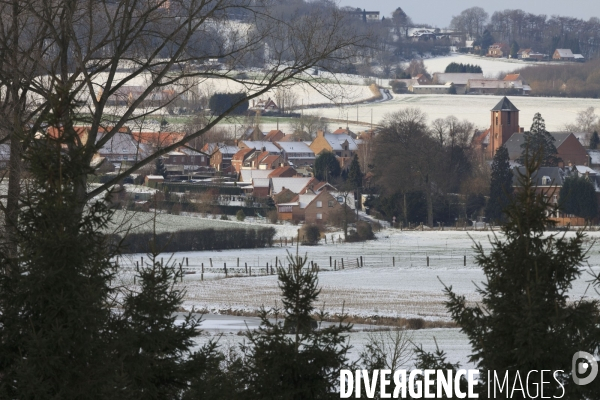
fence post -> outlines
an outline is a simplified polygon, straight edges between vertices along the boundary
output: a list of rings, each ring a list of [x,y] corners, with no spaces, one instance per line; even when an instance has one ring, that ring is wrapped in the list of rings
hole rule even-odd
[[[363,262],[363,256],[360,256],[360,263],[361,269],[364,265]]]
[[[426,257],[427,261],[427,265],[429,268],[429,256]]]
[[[211,270],[213,267],[212,258],[209,258]]]
[[[190,266],[189,265],[189,259],[190,258],[186,257],[186,267]]]
[[[393,267],[395,267],[395,257],[393,257]]]
[[[344,269],[344,261],[342,257],[341,262],[341,269]]]
[[[463,266],[466,266],[466,255],[464,255],[464,261]]]
[[[248,267],[246,262],[245,265],[245,273],[248,274]]]
[[[338,270],[337,269],[337,260],[334,260],[334,271]]]
[[[239,271],[239,256],[237,259],[237,268]]]
[[[249,276],[253,276],[252,275],[251,265],[249,268]]]
[[[141,258],[141,265],[143,266],[144,265],[143,256]]]
[[[139,263],[140,262],[136,261],[136,271],[139,272]]]
[[[275,264],[275,268],[277,268],[278,264],[278,257],[276,256]]]
[[[226,278],[228,274],[227,270],[226,263],[224,263],[224,269]]]
[[[332,266],[332,257],[331,255],[329,260],[330,262],[330,270]]]

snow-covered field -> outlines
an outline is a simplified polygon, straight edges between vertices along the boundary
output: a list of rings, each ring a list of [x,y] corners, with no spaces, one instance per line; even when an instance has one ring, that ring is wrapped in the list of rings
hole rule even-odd
[[[469,302],[479,301],[479,297],[475,290],[475,283],[482,282],[483,274],[472,258],[472,238],[489,248],[488,236],[491,232],[435,231],[409,231],[385,230],[378,234],[378,240],[355,244],[330,244],[311,247],[300,246],[299,251],[321,267],[319,281],[322,288],[320,300],[329,312],[339,312],[343,305],[348,313],[361,316],[380,315],[384,316],[415,317],[437,320],[449,320],[444,305],[443,284],[453,287],[455,291],[466,296]],[[285,265],[286,252],[296,250],[289,246],[263,249],[253,249],[206,252],[191,252],[174,254],[179,263],[186,258],[189,263],[188,269],[196,273],[185,276],[183,283],[187,289],[184,305],[219,312],[225,310],[256,310],[262,306],[273,307],[279,299],[279,293],[276,276],[265,274],[266,264],[273,265],[276,258]],[[588,284],[591,277],[588,269],[574,285],[571,295],[575,299],[584,296],[600,297]],[[600,272],[600,248],[594,244],[589,254],[591,269],[596,273]],[[124,262],[130,265],[139,259],[140,255],[132,255]],[[252,277],[245,276],[245,264],[252,268]],[[329,266],[330,256],[335,263],[337,271],[332,271]],[[229,278],[224,280],[224,263],[228,266]],[[356,268],[357,260],[363,257],[363,268]],[[590,237],[596,239],[600,238],[600,232],[591,232]],[[205,268],[204,281],[200,280],[202,263]],[[126,272],[122,278],[127,282],[133,279]],[[338,270],[343,257],[345,270]],[[462,265],[466,254],[467,258],[466,266]],[[238,257],[241,266],[237,270]]]
[[[485,78],[494,78],[504,73],[509,73],[528,66],[532,66],[548,63],[533,63],[515,59],[497,58],[484,57],[472,55],[455,53],[448,56],[425,59],[424,64],[430,74],[438,72],[444,72],[447,65],[453,62],[465,64],[472,64],[479,65],[482,69]]]
[[[358,120],[370,124],[372,112],[372,121],[377,124],[388,114],[411,107],[420,109],[427,114],[429,123],[438,118],[454,116],[461,120],[465,119],[473,123],[479,128],[488,128],[490,124],[490,111],[500,100],[501,96],[483,95],[434,95],[394,94],[394,99],[381,103],[362,104],[358,106]],[[535,113],[540,112],[546,123],[548,131],[562,131],[566,124],[574,123],[578,112],[582,111],[589,107],[600,108],[600,99],[532,97],[513,96],[509,98],[520,111],[519,120],[520,126],[528,130]],[[356,121],[357,111],[357,105],[347,107],[325,108],[315,108],[304,111],[309,113],[318,114],[324,117]]]

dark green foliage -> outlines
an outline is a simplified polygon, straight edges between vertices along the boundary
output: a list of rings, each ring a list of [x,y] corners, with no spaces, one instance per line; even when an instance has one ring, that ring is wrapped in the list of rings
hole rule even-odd
[[[248,110],[249,106],[248,100],[244,100],[246,97],[246,93],[241,92],[239,93],[214,93],[209,100],[209,107],[213,115],[220,115],[224,114],[231,109],[229,113],[231,115],[239,115],[243,114]],[[241,103],[232,109],[233,106],[241,101]]]
[[[356,224],[356,229],[350,231],[346,238],[346,242],[354,242],[370,240],[375,239],[375,236],[371,224],[365,221],[358,221]]]
[[[123,358],[122,364],[128,381],[128,397],[133,399],[142,398],[177,398],[187,389],[190,379],[203,370],[193,368],[196,361],[190,349],[196,345],[194,341],[200,322],[191,313],[185,316],[181,324],[175,324],[176,314],[183,300],[184,292],[175,288],[175,282],[181,279],[181,271],[172,264],[163,264],[158,258],[158,250],[151,242],[152,252],[149,256],[150,260],[148,264],[140,266],[136,275],[137,290],[125,292],[122,307],[122,318],[127,328],[118,342],[119,350]]]
[[[446,287],[447,301],[446,306],[452,318],[469,338],[473,352],[469,361],[476,363],[483,385],[487,380],[487,371],[509,372],[511,383],[517,371],[524,377],[530,370],[564,370],[565,374],[558,375],[566,389],[566,399],[580,399],[599,391],[600,382],[585,386],[574,385],[570,377],[572,355],[578,351],[596,352],[600,339],[598,301],[569,298],[568,293],[574,280],[581,276],[586,256],[583,247],[584,235],[580,231],[568,237],[563,234],[549,234],[546,228],[554,225],[547,212],[554,210],[550,199],[537,191],[531,175],[540,168],[541,156],[527,161],[524,175],[519,176],[519,189],[506,209],[508,221],[502,228],[503,235],[491,238],[492,250],[486,254],[481,244],[475,244],[476,259],[486,277],[477,290],[482,297],[481,304],[470,306],[464,296],[456,294],[451,287]],[[560,396],[563,390],[551,379],[545,386],[545,396]],[[534,384],[539,383],[539,378],[528,383],[535,394]]]
[[[513,190],[513,174],[510,167],[508,150],[503,146],[497,150],[493,160],[490,189],[490,197],[485,210],[486,218],[488,222],[500,222],[504,220],[504,209],[509,204]]]
[[[562,161],[557,155],[558,152],[554,143],[556,139],[545,129],[545,122],[540,113],[536,113],[534,116],[532,125],[529,132],[524,132],[524,140],[522,144],[521,143],[522,153],[519,161],[522,165],[527,163],[527,158],[532,158],[536,153],[541,153],[541,167],[553,167],[558,166],[558,163]]]
[[[338,177],[341,175],[341,169],[338,161],[334,153],[325,151],[318,156],[315,161],[314,168],[315,177],[320,180],[329,181]]]
[[[351,186],[351,188],[356,189],[362,187],[363,174],[361,170],[357,154],[355,154],[348,170],[348,174],[347,181]]]
[[[480,37],[475,40],[474,45],[477,46],[481,46],[481,54],[483,55],[487,54],[488,50],[488,49],[495,41],[495,40],[491,33],[488,29],[485,29],[483,33]]]
[[[321,230],[319,226],[315,224],[307,224],[302,227],[300,232],[302,244],[314,245],[318,244],[319,240],[320,240]]]
[[[590,138],[589,145],[589,149],[597,149],[599,144],[600,144],[600,136],[599,136],[597,131],[594,131],[591,136]]]
[[[220,217],[220,220],[228,221],[229,219],[227,215],[226,214],[222,214]]]
[[[243,347],[246,365],[243,381],[247,385],[245,394],[248,399],[279,399],[283,400],[318,399],[333,399],[339,381],[340,369],[349,368],[347,354],[349,347],[347,343],[347,334],[351,328],[350,324],[343,323],[343,316],[339,323],[326,327],[318,326],[314,320],[315,307],[319,294],[317,272],[307,266],[307,258],[289,256],[290,268],[278,268],[279,287],[282,293],[283,319],[270,320],[267,310],[263,309],[260,314],[261,322],[259,329],[246,333],[250,345]],[[320,319],[326,316],[321,312]]]
[[[165,177],[166,175],[166,168],[162,159],[162,157],[158,157],[155,162],[155,169],[154,173],[155,175],[159,175]]]
[[[390,82],[392,89],[392,91],[397,94],[407,93],[408,88],[405,82],[396,81],[392,81]],[[407,78],[405,79],[410,79],[410,76]]]
[[[518,51],[520,47],[519,46],[517,42],[513,40],[511,43],[510,50],[510,54],[511,58],[516,59],[518,56]]]
[[[572,214],[578,217],[584,218],[588,221],[598,216],[598,202],[594,185],[587,177],[580,176],[578,177],[570,177],[565,180],[560,190],[560,206],[561,210],[568,214]]]
[[[208,228],[210,229],[188,230],[184,230],[171,233],[162,233],[156,235],[156,239],[157,247],[162,249],[165,252],[216,250],[243,248],[260,248],[272,246],[275,230],[274,228],[247,229],[221,229],[223,230]],[[115,236],[113,242],[117,243],[122,240],[122,247],[129,253],[142,253],[146,251],[149,242],[154,235],[150,232],[145,232],[141,233],[133,233],[128,235],[123,239]]]
[[[480,66],[472,64],[464,64],[460,63],[452,62],[446,68],[444,72],[447,73],[482,73],[482,70]]]
[[[0,248],[0,259],[3,269],[0,282],[0,397],[20,399],[101,399],[176,398],[182,394],[192,376],[204,371],[190,368],[192,337],[196,336],[198,322],[189,315],[181,326],[174,323],[173,313],[180,307],[182,293],[172,287],[179,275],[169,266],[163,266],[154,262],[140,269],[137,275],[139,287],[133,292],[112,283],[117,267],[112,259],[119,248],[111,246],[103,233],[112,215],[103,201],[83,203],[75,190],[75,183],[90,171],[82,150],[74,148],[68,156],[62,151],[62,142],[42,139],[32,144],[26,156],[31,175],[22,200],[23,204],[16,229],[17,257],[10,257],[4,247]],[[66,129],[65,142],[73,130]]]
[[[452,83],[449,88],[448,90],[448,94],[457,94],[457,91],[455,85]]]
[[[467,217],[473,219],[480,215],[480,212],[485,208],[486,204],[485,198],[483,194],[479,193],[480,194],[468,194],[466,202],[466,209]]]
[[[246,216],[245,215],[244,211],[240,209],[236,214],[236,219],[239,221],[244,221]]]
[[[24,157],[29,165],[31,176],[25,189],[15,239],[18,246],[17,259],[13,258],[4,246],[0,247],[1,270],[0,279],[0,398],[104,399],[112,397],[114,386],[118,384],[118,377],[115,373],[115,363],[120,360],[114,352],[112,332],[117,327],[116,320],[107,304],[115,292],[109,285],[114,275],[105,239],[100,232],[107,224],[111,214],[102,201],[90,203],[83,215],[74,212],[82,206],[74,189],[74,182],[90,170],[84,163],[81,152],[68,157],[61,151],[60,142],[39,140]]]
[[[446,372],[444,374],[447,378],[447,371],[452,371],[452,377],[455,377],[457,372],[460,368],[460,363],[452,363],[447,360],[447,356],[445,352],[439,348],[436,340],[436,350],[432,352],[428,352],[423,349],[422,345],[415,347],[415,368],[423,370],[441,370]],[[468,387],[466,378],[461,375],[460,382],[460,389],[463,393],[467,393]],[[437,373],[433,378],[432,393],[437,393]],[[442,389],[442,397],[435,397],[437,398],[446,399],[448,398]],[[422,375],[418,378],[422,382],[423,380]]]

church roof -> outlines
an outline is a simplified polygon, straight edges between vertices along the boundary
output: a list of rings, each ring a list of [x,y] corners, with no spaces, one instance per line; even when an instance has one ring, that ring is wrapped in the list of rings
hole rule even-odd
[[[502,98],[502,100],[490,111],[519,111],[506,96]]]

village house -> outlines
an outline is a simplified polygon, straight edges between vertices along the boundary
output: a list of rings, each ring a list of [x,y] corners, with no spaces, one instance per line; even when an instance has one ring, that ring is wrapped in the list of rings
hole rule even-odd
[[[160,149],[173,144],[179,142],[185,138],[185,133],[181,132],[131,132],[131,134],[135,140],[142,143],[150,146],[156,149]]]
[[[338,201],[327,191],[323,191],[317,194],[299,194],[293,201],[286,203],[281,203],[277,205],[278,218],[281,220],[302,221],[306,223],[327,224],[332,214],[339,211],[342,207]]]
[[[506,58],[508,57],[510,53],[510,49],[508,45],[509,44],[499,42],[491,45],[488,49],[487,57],[488,56],[489,57],[502,58],[502,57]]]
[[[530,93],[530,88],[528,85],[524,85],[521,80],[514,80],[482,79],[469,79],[467,86],[467,93],[472,94],[496,94],[505,92],[509,92],[514,95],[524,95]]]
[[[217,171],[226,172],[233,171],[232,163],[232,159],[235,154],[239,151],[238,147],[226,145],[223,143],[208,143],[203,147],[202,151],[210,156],[210,166]]]
[[[419,85],[427,85],[431,84],[431,80],[425,75],[423,74],[419,74],[411,78],[414,80],[416,80]]]
[[[285,133],[278,129],[276,129],[268,132],[264,137],[264,141],[275,142],[280,140],[284,138],[285,137]]]
[[[252,104],[249,108],[249,110],[265,112],[277,112],[279,111],[279,107],[277,105],[271,98],[266,98],[268,99],[257,99],[259,100],[254,99],[252,100]]]
[[[572,165],[587,165],[589,161],[587,151],[573,133],[550,133],[555,140],[554,144],[557,150],[557,155],[562,161],[558,166]],[[521,155],[523,150],[521,146],[524,142],[524,137],[523,133],[517,133],[512,135],[505,145],[509,153],[509,158],[512,160],[517,160]]]
[[[552,59],[558,61],[583,61],[584,57],[580,54],[574,54],[571,49],[556,49],[552,55]]]
[[[238,147],[241,149],[247,148],[262,151],[266,151],[272,154],[280,154],[281,150],[273,143],[269,141],[253,141],[246,140],[238,142]]]
[[[348,167],[354,154],[358,151],[358,146],[354,139],[348,135],[344,134],[326,134],[322,131],[318,131],[316,137],[309,146],[316,156],[325,151],[331,152],[335,154],[341,167],[344,168]]]
[[[99,157],[103,157],[108,161],[112,163],[117,167],[124,163],[134,163],[147,157],[153,153],[153,149],[149,146],[137,141],[128,133],[116,132],[98,151],[97,153]],[[98,134],[97,141],[101,140],[104,134]]]
[[[271,190],[270,195],[272,196],[278,194],[285,189],[287,189],[296,194],[302,193],[310,184],[318,182],[319,181],[312,177],[274,177],[270,178],[271,184]]]
[[[544,60],[548,58],[548,55],[542,53],[536,52],[531,49],[520,49],[517,54],[518,59],[520,59],[528,61],[540,61]]]
[[[445,85],[451,82],[454,86],[457,94],[465,94],[467,90],[468,79],[484,79],[483,73],[434,73],[433,78],[433,83],[437,85]]]
[[[188,147],[181,147],[176,150],[168,153],[167,154],[164,161],[165,167],[168,172],[176,172],[174,171],[185,173],[198,170],[202,168],[208,168],[210,165],[210,157],[201,151]]]
[[[303,142],[283,142],[275,142],[275,145],[280,149],[285,161],[294,167],[309,166],[313,166],[315,159],[315,154],[309,146]]]
[[[412,93],[417,94],[447,94],[451,92],[452,83],[448,83],[443,85],[419,85],[409,86],[408,90]]]
[[[530,176],[535,186],[536,194],[541,194],[548,198],[552,205],[558,205],[560,201],[560,191],[566,179],[570,177],[584,177],[592,183],[595,189],[596,195],[596,201],[600,201],[600,177],[596,171],[586,166],[580,165],[570,165],[559,167],[541,167]],[[557,224],[557,226],[584,226],[587,222],[582,218],[564,213],[559,210],[552,211],[548,209],[548,213]],[[519,174],[525,174],[525,167],[513,168],[513,186],[515,190],[519,190]]]

